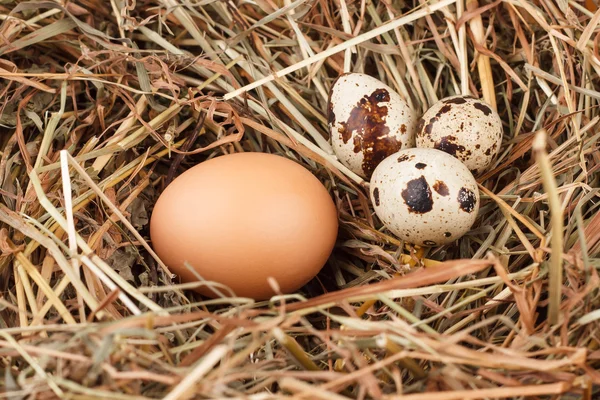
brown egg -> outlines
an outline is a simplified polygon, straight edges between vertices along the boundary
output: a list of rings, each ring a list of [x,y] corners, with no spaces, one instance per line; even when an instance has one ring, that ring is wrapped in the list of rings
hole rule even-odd
[[[334,246],[338,227],[336,208],[328,192],[318,179],[302,166],[286,158],[265,153],[239,153],[218,157],[202,163],[188,170],[172,182],[160,196],[152,213],[150,231],[153,248],[167,266],[186,283],[198,280],[183,264],[187,261],[204,279],[225,284],[233,290],[237,296],[265,299],[274,294],[267,280],[271,276],[277,281],[283,293],[293,292],[311,280],[325,264]],[[210,297],[216,296],[212,290],[203,287],[198,291]]]

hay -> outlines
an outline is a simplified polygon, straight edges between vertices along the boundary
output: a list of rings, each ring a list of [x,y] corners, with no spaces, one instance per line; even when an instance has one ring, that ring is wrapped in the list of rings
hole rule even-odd
[[[583,2],[442,0],[435,2],[378,2],[335,0],[257,1],[94,0],[24,2],[0,0],[0,286],[0,398],[142,399],[243,398],[365,399],[596,398],[600,395],[599,188],[600,14],[592,0]],[[232,297],[207,300],[189,290],[199,284],[177,284],[148,244],[148,216],[164,185],[187,168],[211,157],[242,151],[273,152],[302,163],[326,184],[339,207],[341,226],[339,240],[330,262],[301,292],[261,302]],[[470,233],[452,245],[429,249],[414,248],[390,235],[372,213],[364,181],[337,162],[327,141],[325,109],[328,90],[334,78],[347,70],[369,73],[394,87],[420,113],[439,98],[458,93],[475,93],[496,106],[506,126],[500,159],[479,180],[483,202],[478,221]]]

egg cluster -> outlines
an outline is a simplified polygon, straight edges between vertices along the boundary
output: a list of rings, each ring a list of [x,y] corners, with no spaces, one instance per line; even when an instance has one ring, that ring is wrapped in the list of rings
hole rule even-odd
[[[440,100],[428,109],[420,119],[398,93],[377,79],[364,74],[348,73],[340,76],[332,85],[328,105],[328,122],[332,144],[339,161],[357,174],[370,180],[370,194],[375,212],[387,228],[403,240],[423,246],[434,246],[450,243],[465,234],[474,223],[479,209],[480,198],[474,174],[479,174],[489,167],[498,155],[502,140],[502,123],[498,114],[487,103],[469,96],[453,96]]]

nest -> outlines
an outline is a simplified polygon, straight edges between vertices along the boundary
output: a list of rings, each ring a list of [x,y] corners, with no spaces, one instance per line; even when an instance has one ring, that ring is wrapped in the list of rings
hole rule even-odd
[[[444,0],[435,2],[319,0],[275,1],[80,0],[53,2],[0,1],[0,94],[0,389],[8,399],[280,399],[364,399],[597,398],[600,394],[600,300],[598,271],[600,244],[598,123],[600,94],[599,15],[594,2]],[[148,221],[154,202],[167,183],[188,168],[211,157],[242,151],[268,152],[288,157],[312,171],[329,189],[339,209],[340,234],[333,256],[319,275],[298,293],[260,302],[239,298],[205,299],[171,277],[150,252]],[[330,152],[326,114],[327,93],[334,79],[345,70],[373,75],[398,91],[420,114],[441,97],[468,92],[494,105],[504,121],[504,141],[498,161],[479,178],[483,206],[473,230],[451,245],[423,249],[398,241],[374,216],[363,179],[346,171]]]

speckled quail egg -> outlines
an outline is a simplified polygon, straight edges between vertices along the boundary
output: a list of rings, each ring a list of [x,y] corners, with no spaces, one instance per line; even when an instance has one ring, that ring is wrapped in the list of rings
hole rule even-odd
[[[370,177],[376,166],[388,156],[402,149],[414,147],[417,117],[414,112],[399,94],[379,80],[364,74],[356,73],[347,73],[338,77],[331,87],[328,103],[328,122],[333,149],[339,160],[352,171],[361,176],[366,178]]]
[[[469,96],[460,95],[446,98],[439,101],[429,108],[419,121],[416,136],[416,147],[433,148],[444,151],[454,156],[464,163],[474,174],[479,174],[491,165],[499,152],[502,141],[503,132],[501,118],[487,103]]]
[[[386,227],[401,239],[414,244],[429,246],[447,244],[463,236],[471,227],[475,221],[479,208],[480,197],[476,181],[469,169],[457,159],[440,150],[424,148],[415,148],[402,150],[388,157],[377,166],[371,178],[370,187],[370,195],[376,214]]]

